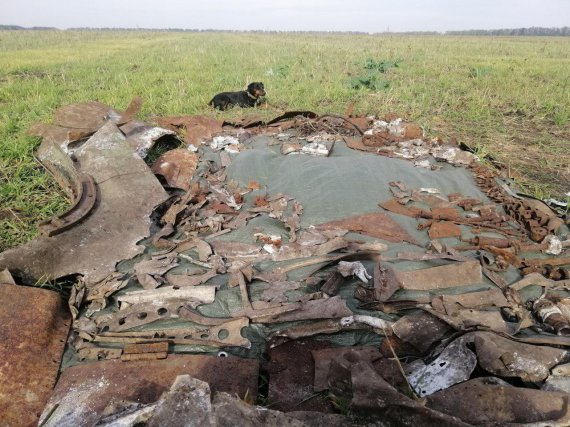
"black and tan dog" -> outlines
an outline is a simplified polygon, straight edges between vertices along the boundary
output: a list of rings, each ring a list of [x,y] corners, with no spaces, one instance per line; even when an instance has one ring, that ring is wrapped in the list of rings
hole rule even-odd
[[[223,92],[216,95],[213,98],[208,104],[214,107],[223,110],[233,106],[238,106],[244,108],[256,106],[260,104],[260,97],[266,94],[263,83],[259,82],[253,82],[248,85],[247,90],[235,92]]]

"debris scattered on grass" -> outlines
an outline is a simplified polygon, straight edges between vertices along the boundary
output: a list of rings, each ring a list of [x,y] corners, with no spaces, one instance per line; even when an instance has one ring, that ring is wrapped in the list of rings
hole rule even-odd
[[[389,415],[416,425],[431,423],[464,426],[473,421],[567,423],[567,414],[560,411],[561,394],[534,388],[568,390],[564,364],[569,360],[570,282],[567,230],[563,220],[545,204],[506,192],[487,168],[452,141],[425,138],[421,126],[398,118],[320,116],[310,112],[290,112],[268,122],[255,119],[222,123],[201,116],[156,119],[195,149],[177,148],[164,152],[150,170],[136,153],[139,146],[128,142],[140,99],[121,114],[97,102],[58,111],[56,127],[38,126],[34,130],[44,136],[39,157],[82,208],[85,195],[96,194],[96,203],[48,221],[58,231],[27,246],[0,254],[1,281],[12,290],[26,277],[78,275],[69,303],[74,317],[68,357],[75,362],[104,359],[96,364],[120,363],[127,367],[165,366],[178,360],[177,353],[204,352],[256,358],[270,348],[270,367],[282,363],[269,377],[269,395],[283,397],[287,409],[315,405],[321,412],[334,410],[328,398],[314,393],[329,390],[338,402],[351,402],[351,413],[363,419]],[[345,204],[322,214],[294,183],[280,182],[278,191],[265,172],[256,174],[239,162],[261,146],[265,161],[322,165],[325,169],[354,149],[366,152],[350,159],[356,161],[378,155],[409,160],[410,185],[400,176],[373,183],[380,199],[363,201],[345,189]],[[206,405],[200,416],[209,421],[221,416],[204,383],[188,377],[175,382],[171,390],[142,406],[129,406],[129,417],[167,417],[176,413],[171,399],[187,385],[203,391],[187,408]],[[497,392],[534,401],[534,411],[505,412],[501,400],[487,398]],[[467,176],[472,172],[480,189],[468,189],[476,195],[458,193],[459,183],[443,182],[450,170]],[[369,61],[367,67],[381,73],[398,63]],[[79,172],[92,174],[95,191],[85,191]],[[100,396],[107,415],[126,415]],[[477,365],[498,378],[472,378]],[[454,399],[469,400],[469,408],[456,411]],[[56,419],[62,414],[50,406],[43,417]],[[71,137],[63,126],[72,125],[82,130]],[[140,368],[132,383],[152,374]],[[394,355],[415,357],[415,362],[393,360]],[[506,385],[500,378],[518,378],[517,386]],[[241,403],[225,399],[224,403],[245,411]],[[162,175],[168,194],[151,173]],[[326,157],[282,156],[302,152]],[[408,382],[422,401],[413,400]],[[418,172],[410,163],[430,168]],[[322,335],[333,344],[311,338]],[[272,420],[290,416],[275,412]],[[175,377],[161,387],[167,391]],[[372,210],[376,204],[388,213]]]

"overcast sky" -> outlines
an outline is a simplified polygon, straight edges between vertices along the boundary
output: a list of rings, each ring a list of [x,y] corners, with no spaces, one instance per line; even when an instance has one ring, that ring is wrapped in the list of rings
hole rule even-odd
[[[570,0],[333,0],[158,0],[0,0],[0,24],[26,26],[48,26],[63,29],[73,27],[174,28],[195,29],[256,30],[313,30],[381,32],[386,31],[435,31],[530,27],[534,26],[553,27],[570,26]]]

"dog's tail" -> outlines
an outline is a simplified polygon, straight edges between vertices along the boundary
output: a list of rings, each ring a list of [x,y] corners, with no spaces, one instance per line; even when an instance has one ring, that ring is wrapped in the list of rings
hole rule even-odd
[[[208,104],[209,106],[213,106],[214,104],[214,98],[212,98],[212,99]]]

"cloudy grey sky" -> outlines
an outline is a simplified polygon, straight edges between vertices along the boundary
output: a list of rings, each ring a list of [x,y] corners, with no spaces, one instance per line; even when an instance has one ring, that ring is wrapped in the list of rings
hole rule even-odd
[[[378,32],[385,31],[441,31],[467,29],[513,28],[537,26],[552,27],[570,26],[570,0],[325,0],[90,0],[0,0],[0,23],[24,26],[51,26],[63,29],[71,27],[117,27],[251,30],[321,30]]]

